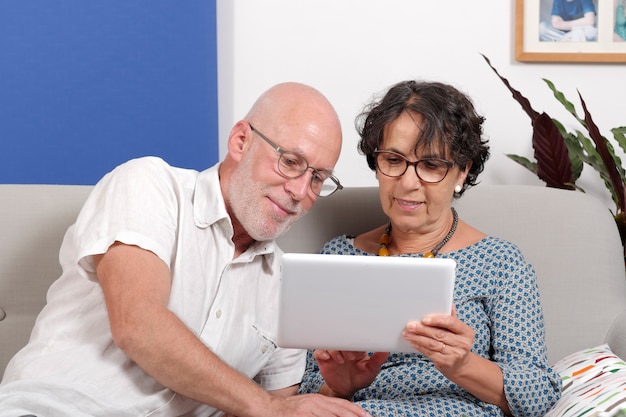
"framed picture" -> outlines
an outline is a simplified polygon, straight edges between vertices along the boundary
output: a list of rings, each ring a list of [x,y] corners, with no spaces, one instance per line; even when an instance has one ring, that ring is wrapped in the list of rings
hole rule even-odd
[[[515,59],[519,61],[536,62],[587,62],[626,63],[626,0],[516,0],[515,11]]]

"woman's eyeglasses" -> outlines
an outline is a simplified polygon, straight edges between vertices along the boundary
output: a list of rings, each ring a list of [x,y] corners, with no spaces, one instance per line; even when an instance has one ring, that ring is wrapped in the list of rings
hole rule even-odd
[[[383,175],[394,178],[403,176],[409,166],[413,166],[416,174],[419,179],[426,183],[437,183],[442,181],[446,176],[449,170],[456,164],[443,159],[435,158],[426,158],[415,161],[409,161],[402,155],[398,153],[390,151],[374,151],[377,168]]]

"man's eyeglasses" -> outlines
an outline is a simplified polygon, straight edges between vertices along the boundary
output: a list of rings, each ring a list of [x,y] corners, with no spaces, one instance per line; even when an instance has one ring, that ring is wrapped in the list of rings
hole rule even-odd
[[[403,155],[390,151],[375,151],[376,165],[379,171],[384,175],[391,177],[402,177],[407,170],[409,166],[413,166],[418,177],[422,181],[426,183],[437,183],[442,181],[446,176],[449,170],[455,163],[443,159],[435,158],[427,158],[412,162],[406,159]]]
[[[250,128],[254,132],[267,143],[279,154],[278,163],[278,171],[286,178],[294,179],[303,175],[310,169],[312,173],[310,185],[311,190],[317,195],[321,197],[326,197],[343,188],[338,179],[328,170],[319,170],[310,166],[304,157],[298,153],[283,149],[276,144],[250,124]]]

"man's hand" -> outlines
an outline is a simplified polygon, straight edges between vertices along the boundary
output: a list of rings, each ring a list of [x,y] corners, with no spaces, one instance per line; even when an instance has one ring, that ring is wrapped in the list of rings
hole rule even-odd
[[[387,360],[389,353],[385,352],[374,353],[371,357],[367,352],[336,351],[318,350],[313,353],[319,365],[320,371],[326,383],[327,388],[320,391],[326,395],[340,397],[348,399],[352,398],[355,392],[370,385],[378,374],[383,363]]]
[[[287,398],[275,397],[275,399],[267,410],[259,410],[258,416],[287,417],[372,417],[369,413],[356,405],[344,399],[328,397],[317,394],[306,394],[304,395],[295,395]],[[226,414],[222,417],[238,417],[231,414]]]

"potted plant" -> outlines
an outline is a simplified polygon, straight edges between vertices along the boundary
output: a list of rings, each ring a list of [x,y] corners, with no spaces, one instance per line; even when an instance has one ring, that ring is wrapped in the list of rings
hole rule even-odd
[[[584,128],[584,132],[579,130],[568,131],[561,122],[551,117],[545,112],[540,113],[534,110],[528,99],[510,85],[509,81],[500,75],[487,57],[483,55],[486,62],[511,92],[514,98],[521,106],[529,117],[533,128],[532,145],[534,152],[534,161],[522,156],[509,154],[508,157],[532,172],[549,187],[583,191],[576,183],[582,172],[585,165],[592,167],[601,177],[615,204],[615,209],[612,213],[619,231],[623,247],[626,240],[626,173],[611,141],[602,135],[594,122],[580,93],[578,93],[583,112],[583,117],[579,116],[574,106],[550,80],[543,79],[557,100],[579,123]],[[614,140],[620,148],[626,152],[626,126],[611,129]]]

